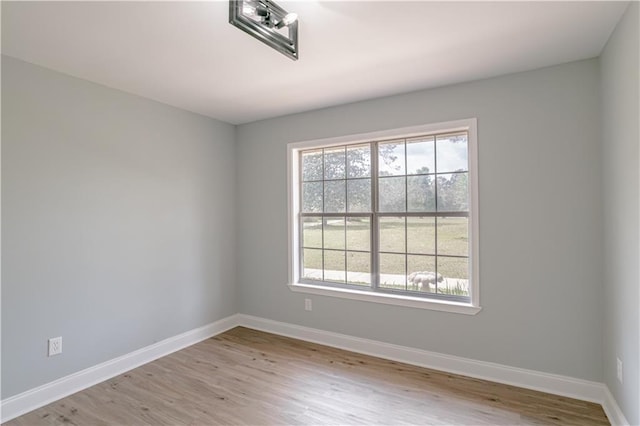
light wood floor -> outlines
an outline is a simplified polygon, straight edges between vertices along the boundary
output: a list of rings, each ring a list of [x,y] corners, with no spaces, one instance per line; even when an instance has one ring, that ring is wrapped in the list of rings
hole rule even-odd
[[[300,424],[380,424],[389,425],[412,424],[521,425],[598,425],[609,424],[601,407],[595,404],[412,366],[326,347],[239,327],[82,391],[8,422],[10,426],[67,424],[84,425],[195,425],[240,424],[263,425]]]

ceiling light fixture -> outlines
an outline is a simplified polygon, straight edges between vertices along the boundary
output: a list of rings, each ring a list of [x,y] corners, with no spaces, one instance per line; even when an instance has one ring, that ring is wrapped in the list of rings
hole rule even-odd
[[[280,29],[281,28],[285,26],[289,26],[293,23],[297,21],[298,17],[299,16],[295,13],[289,13],[283,17],[281,21],[276,24],[276,28]]]
[[[298,16],[294,13],[289,13],[272,1],[268,0],[229,0],[229,22],[261,41],[294,60],[298,60]]]

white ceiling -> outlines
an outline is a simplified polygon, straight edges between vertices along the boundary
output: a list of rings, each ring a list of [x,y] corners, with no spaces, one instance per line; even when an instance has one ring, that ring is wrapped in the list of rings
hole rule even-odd
[[[205,2],[11,2],[2,1],[2,53],[23,60],[235,124],[383,96],[526,70],[598,56],[625,9],[627,2],[448,2],[280,1],[279,5],[300,15],[300,60],[294,62],[228,23],[228,5],[227,1]]]

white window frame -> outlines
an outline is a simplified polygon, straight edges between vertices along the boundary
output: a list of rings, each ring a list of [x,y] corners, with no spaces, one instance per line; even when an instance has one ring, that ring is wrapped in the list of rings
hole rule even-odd
[[[479,242],[478,187],[478,159],[477,118],[466,119],[345,136],[289,143],[287,147],[288,218],[288,286],[292,291],[297,292],[377,303],[474,315],[481,310],[479,296]],[[468,131],[469,187],[469,257],[471,282],[469,287],[470,295],[470,303],[371,291],[311,284],[300,282],[300,228],[298,222],[300,183],[300,173],[299,152],[303,150],[341,145],[362,143],[401,138],[408,138],[433,133],[454,132],[457,131]]]

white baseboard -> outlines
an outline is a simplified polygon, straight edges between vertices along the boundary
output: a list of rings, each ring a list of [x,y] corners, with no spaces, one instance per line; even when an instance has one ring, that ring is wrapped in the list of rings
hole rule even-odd
[[[242,314],[235,314],[210,324],[181,334],[30,390],[1,401],[0,419],[2,423],[137,367],[238,326],[250,328],[364,354],[433,369],[583,400],[601,404],[612,425],[627,426],[628,422],[606,385],[574,378],[518,368],[391,344]]]
[[[605,384],[557,375],[454,356],[354,337],[346,335],[240,314],[239,317],[240,325],[250,328],[321,344],[373,356],[433,369],[549,393],[602,404],[604,400]]]
[[[630,424],[627,420],[609,389],[609,388],[605,386],[604,393],[605,393],[603,403],[602,401],[602,406],[612,426],[629,426]]]
[[[1,422],[3,423],[21,415],[128,371],[132,369],[226,331],[238,325],[237,315],[232,315],[204,326],[185,332],[119,357],[86,369],[3,400],[1,404]]]

